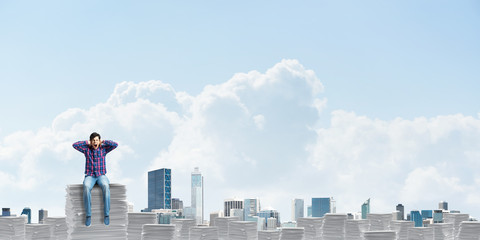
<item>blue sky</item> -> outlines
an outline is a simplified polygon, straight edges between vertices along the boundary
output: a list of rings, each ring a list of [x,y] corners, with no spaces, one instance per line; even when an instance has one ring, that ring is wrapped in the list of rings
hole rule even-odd
[[[6,183],[22,182],[21,186],[0,185],[0,193],[18,196],[0,199],[1,207],[10,206],[19,213],[23,206],[50,208],[55,213],[62,214],[61,209],[49,205],[52,194],[45,195],[36,202],[24,202],[27,196],[44,194],[39,189],[51,188],[57,198],[63,198],[65,184],[82,181],[83,158],[67,145],[86,136],[93,131],[100,131],[105,137],[120,141],[121,147],[112,154],[111,179],[125,181],[132,193],[146,196],[143,172],[156,167],[172,167],[179,175],[178,196],[189,202],[188,174],[196,164],[206,174],[204,179],[219,182],[205,210],[220,209],[223,198],[260,196],[264,203],[280,210],[289,221],[290,200],[296,197],[336,196],[339,210],[356,212],[365,199],[372,196],[372,211],[389,211],[390,204],[404,201],[407,209],[432,207],[443,200],[457,203],[458,208],[479,217],[480,208],[470,202],[480,197],[468,194],[478,188],[480,176],[471,170],[479,160],[479,125],[480,5],[477,1],[244,1],[235,3],[222,1],[185,2],[143,1],[88,1],[76,2],[54,1],[1,1],[0,6],[0,110],[0,163],[6,166],[0,173]],[[343,189],[344,185],[323,188],[314,182],[325,180],[328,175],[338,183],[371,185],[373,189],[368,194]],[[272,182],[249,191],[241,186],[239,178],[247,174],[233,173],[234,168],[253,172],[252,182]],[[28,164],[62,172],[55,181],[38,173],[23,179]],[[289,186],[287,169],[274,166],[280,163],[306,174]],[[400,198],[402,194],[411,196],[426,189],[434,192],[422,201]],[[377,194],[375,189],[388,191],[390,185],[404,190],[401,195]],[[439,194],[432,186],[441,183],[448,185],[452,194]],[[383,177],[369,178],[365,174],[390,168]],[[132,197],[137,211],[145,206],[146,200]],[[45,145],[56,150],[37,149]],[[278,173],[261,175],[270,169]],[[276,201],[274,196],[284,197],[285,201]],[[425,185],[413,184],[421,178]],[[131,157],[142,164],[128,162]],[[234,152],[219,151],[220,147]],[[304,186],[298,190],[294,183]],[[63,204],[63,199],[52,202]]]

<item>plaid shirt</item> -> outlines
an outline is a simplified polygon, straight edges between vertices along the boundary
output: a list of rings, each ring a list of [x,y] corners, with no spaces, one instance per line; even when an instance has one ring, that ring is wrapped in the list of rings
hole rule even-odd
[[[98,149],[94,149],[89,146],[87,141],[79,141],[73,144],[73,147],[84,154],[86,158],[85,171],[85,175],[97,177],[106,174],[105,155],[116,148],[118,145],[115,141],[105,140]]]

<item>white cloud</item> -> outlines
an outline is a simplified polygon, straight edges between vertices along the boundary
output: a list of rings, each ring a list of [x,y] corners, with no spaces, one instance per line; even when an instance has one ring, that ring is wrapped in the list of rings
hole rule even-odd
[[[329,179],[329,184],[325,187],[330,192],[337,193],[340,199],[355,199],[344,205],[345,209],[359,209],[362,199],[372,198],[372,209],[379,211],[393,211],[395,204],[402,202],[408,208],[420,208],[433,209],[440,200],[452,201],[454,208],[479,215],[480,209],[466,200],[469,194],[479,190],[472,182],[479,174],[473,170],[479,167],[478,157],[480,152],[478,139],[480,135],[480,119],[468,116],[458,115],[440,116],[428,119],[422,117],[411,120],[398,118],[391,121],[386,121],[359,116],[352,112],[338,110],[332,112],[331,126],[317,129],[317,141],[306,149],[311,153],[309,162],[319,170],[320,179]],[[476,162],[471,158],[476,158]]]
[[[468,116],[456,115],[408,120],[398,118],[391,121],[370,118],[341,110],[332,111],[330,126],[323,126],[319,123],[328,100],[320,96],[324,88],[313,71],[305,69],[297,60],[283,60],[264,73],[254,71],[236,74],[229,80],[221,84],[206,86],[201,93],[195,96],[176,91],[171,85],[160,81],[118,83],[108,100],[86,109],[68,109],[53,120],[51,126],[35,131],[18,132],[5,137],[0,141],[0,161],[2,165],[0,191],[15,191],[9,197],[0,199],[0,205],[37,206],[64,205],[64,185],[83,181],[84,157],[70,146],[74,141],[86,139],[92,131],[100,132],[103,138],[119,141],[119,148],[107,156],[110,181],[127,184],[129,201],[135,203],[136,211],[147,206],[146,171],[164,167],[173,168],[174,196],[184,200],[186,207],[190,202],[190,173],[197,165],[205,176],[206,211],[221,209],[223,199],[234,197],[260,197],[263,204],[279,209],[283,215],[282,220],[289,220],[291,198],[304,197],[307,205],[310,197],[331,196],[337,198],[337,211],[357,211],[365,199],[372,197],[372,211],[392,211],[399,200],[412,205],[432,204],[432,208],[440,200],[453,201],[459,209],[479,214],[480,210],[474,203],[480,197],[471,192],[480,190],[471,182],[478,181],[479,153],[480,119]],[[38,196],[35,200],[39,204],[21,203],[33,195]],[[427,190],[429,195],[413,198]],[[45,189],[49,189],[53,194],[42,195]],[[438,192],[444,188],[448,194]]]

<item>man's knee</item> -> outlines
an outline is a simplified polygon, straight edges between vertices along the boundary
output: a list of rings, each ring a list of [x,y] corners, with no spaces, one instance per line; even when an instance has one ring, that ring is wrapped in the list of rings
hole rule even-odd
[[[90,192],[91,192],[92,187],[91,189],[90,186],[89,186],[85,184],[83,186],[83,190],[85,193]]]

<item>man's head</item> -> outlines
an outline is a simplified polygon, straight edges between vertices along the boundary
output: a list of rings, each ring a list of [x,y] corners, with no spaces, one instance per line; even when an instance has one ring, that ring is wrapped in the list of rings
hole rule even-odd
[[[96,149],[100,146],[101,142],[101,138],[100,134],[99,134],[95,132],[93,132],[90,136],[90,145],[95,149]]]

